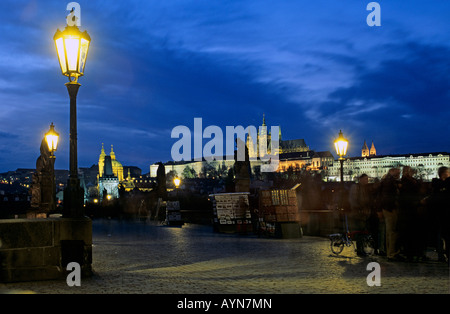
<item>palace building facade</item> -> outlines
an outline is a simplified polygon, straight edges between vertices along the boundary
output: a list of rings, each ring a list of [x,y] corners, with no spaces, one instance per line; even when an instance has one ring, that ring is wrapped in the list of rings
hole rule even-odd
[[[437,172],[440,166],[445,166],[450,167],[450,153],[446,152],[421,153],[407,154],[377,155],[373,141],[369,151],[365,140],[361,152],[361,157],[354,157],[346,158],[343,164],[344,174],[344,181],[356,181],[360,175],[365,174],[369,176],[372,180],[377,179],[382,179],[391,168],[398,168],[402,169],[405,165],[414,169],[417,177],[425,181],[429,181],[434,178],[438,177]],[[340,163],[336,160],[328,169],[326,179],[333,181],[340,181]]]
[[[281,127],[279,127],[278,139],[279,143],[277,151],[273,151],[272,142],[272,135],[263,115],[262,125],[267,128],[260,128],[254,140],[249,133],[246,139],[252,173],[263,164],[258,149],[260,145],[266,144],[268,154],[278,155],[279,162],[277,172],[284,172],[290,169],[298,170],[300,169],[316,171],[321,171],[326,181],[340,181],[340,163],[330,151],[317,152],[310,149],[304,139],[283,140],[281,136]],[[382,178],[390,168],[409,166],[416,170],[416,176],[426,181],[436,177],[438,168],[442,166],[450,167],[450,154],[446,152],[405,154],[379,155],[372,140],[370,149],[364,139],[360,157],[354,157],[346,158],[344,162],[344,181],[356,181],[361,174],[366,174],[373,180]],[[170,161],[164,164],[166,174],[172,171],[180,177],[187,168],[198,176],[208,168],[214,167],[217,171],[234,167],[234,158],[223,157],[223,160],[208,161],[204,160],[198,161],[193,160],[177,162]],[[150,177],[156,177],[158,164],[151,164],[150,169]]]

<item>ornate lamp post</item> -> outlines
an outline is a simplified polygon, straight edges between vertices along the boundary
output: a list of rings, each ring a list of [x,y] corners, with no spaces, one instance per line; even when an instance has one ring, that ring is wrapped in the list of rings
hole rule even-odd
[[[67,217],[76,218],[83,217],[83,197],[84,192],[80,185],[80,181],[78,177],[77,152],[77,121],[76,98],[80,84],[77,82],[78,78],[84,75],[84,70],[89,47],[91,39],[86,31],[81,32],[77,26],[73,26],[67,25],[63,31],[57,30],[54,36],[55,45],[61,69],[63,75],[68,77],[69,82],[65,84],[68,90],[70,101],[70,168],[68,184],[65,191],[64,200],[64,211],[63,216]]]
[[[348,144],[348,140],[344,138],[342,131],[340,130],[338,138],[334,141],[336,152],[339,157],[340,165],[340,179],[342,183],[344,181],[343,170],[343,163],[345,159],[344,157],[347,153]]]

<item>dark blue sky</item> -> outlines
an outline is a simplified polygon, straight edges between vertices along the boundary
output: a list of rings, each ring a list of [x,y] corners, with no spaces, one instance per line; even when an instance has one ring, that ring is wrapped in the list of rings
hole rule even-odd
[[[136,165],[146,173],[153,162],[171,160],[170,150],[175,141],[170,135],[176,125],[185,125],[192,129],[195,116],[203,118],[203,125],[232,126],[259,125],[265,112],[267,125],[280,125],[283,139],[303,138],[313,150],[333,152],[332,142],[341,128],[350,143],[350,156],[359,155],[364,140],[374,141],[378,154],[450,151],[450,57],[450,1],[400,0],[378,1],[381,7],[381,27],[369,27],[366,23],[368,0],[318,0],[314,1],[292,0],[251,0],[89,1],[80,0],[82,21],[81,30],[87,30],[92,39],[84,76],[78,81],[82,84],[78,96],[78,158],[80,168],[97,163],[102,142],[108,153],[112,144],[118,160],[124,165]],[[65,84],[67,79],[61,75],[52,38],[57,28],[64,29],[67,1],[22,1],[2,0],[0,8],[0,172],[21,168],[34,168],[42,137],[52,121],[61,136],[56,162],[56,169],[67,169],[69,164],[69,100]]]

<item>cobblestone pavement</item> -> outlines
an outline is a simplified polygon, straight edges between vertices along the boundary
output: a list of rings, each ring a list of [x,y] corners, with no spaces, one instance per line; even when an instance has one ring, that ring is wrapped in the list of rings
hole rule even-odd
[[[327,238],[305,236],[299,239],[283,239],[259,238],[253,235],[222,234],[213,232],[211,226],[187,225],[180,227],[170,227],[144,222],[128,222],[105,220],[93,220],[93,268],[95,273],[93,277],[82,279],[80,287],[68,287],[65,280],[0,284],[0,292],[7,293],[27,292],[44,294],[51,293],[110,294],[114,293],[191,294],[330,294],[334,293],[391,294],[403,293],[424,294],[450,294],[449,271],[448,265],[438,262],[434,252],[429,251],[430,261],[417,263],[389,262],[383,257],[357,257],[351,248],[345,248],[340,256],[332,256]],[[370,272],[366,269],[368,262],[377,261],[381,267],[381,286],[368,286],[366,279]]]

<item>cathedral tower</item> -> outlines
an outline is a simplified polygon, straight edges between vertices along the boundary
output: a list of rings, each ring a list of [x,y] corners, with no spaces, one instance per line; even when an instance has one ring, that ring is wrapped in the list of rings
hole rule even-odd
[[[102,147],[101,152],[99,158],[98,166],[99,170],[99,177],[101,177],[103,176],[104,166],[104,162],[106,154],[105,155],[104,147],[104,143],[102,143]]]
[[[261,158],[260,153],[260,146],[264,146],[266,154],[271,154],[272,150],[271,129],[268,129],[265,119],[265,114],[263,114],[263,119],[261,128],[257,126],[257,130],[256,139],[253,139],[250,133],[247,134],[246,145],[248,149],[250,159],[251,158],[257,158],[257,157]],[[279,142],[281,142],[281,129],[279,126]],[[278,151],[272,153],[279,154],[281,150],[281,145],[279,145]]]
[[[373,142],[372,140],[372,144],[370,150],[370,156],[376,156],[376,150]]]
[[[364,157],[368,157],[370,156],[370,152],[365,140],[364,139],[364,144],[362,148],[362,151],[361,156]]]
[[[118,185],[124,180],[123,167],[121,163],[116,159],[116,156],[113,150],[113,145],[111,145],[111,150],[110,155],[106,155],[104,148],[103,142],[101,152],[99,156],[98,169],[98,191],[101,198],[105,189],[108,195],[110,195],[114,198],[118,197]]]

